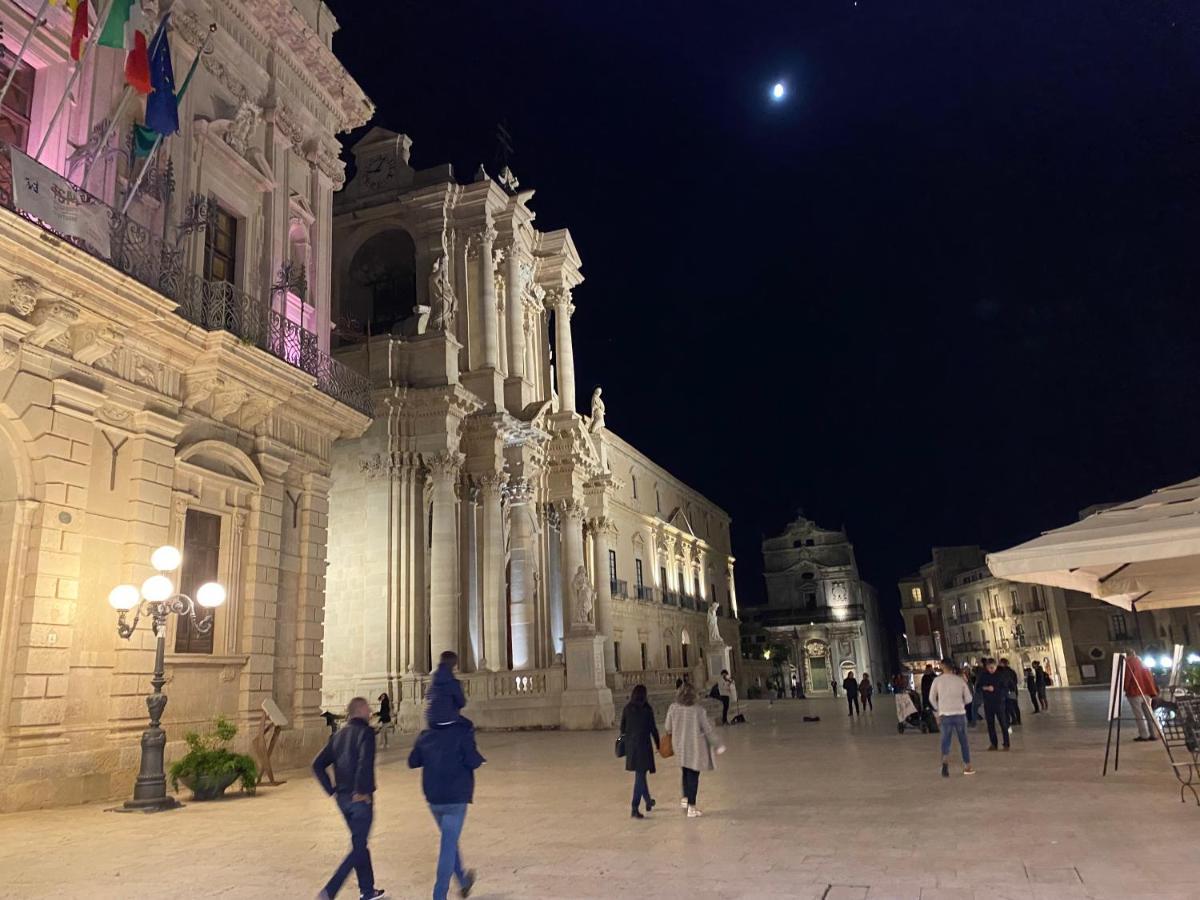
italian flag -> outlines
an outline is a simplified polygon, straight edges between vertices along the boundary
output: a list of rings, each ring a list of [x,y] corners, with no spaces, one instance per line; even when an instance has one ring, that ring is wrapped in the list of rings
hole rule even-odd
[[[150,24],[139,0],[112,0],[110,12],[104,24],[98,41],[99,45],[126,50],[125,70],[125,82],[142,95],[150,94],[152,88],[150,78],[148,50],[148,35]]]

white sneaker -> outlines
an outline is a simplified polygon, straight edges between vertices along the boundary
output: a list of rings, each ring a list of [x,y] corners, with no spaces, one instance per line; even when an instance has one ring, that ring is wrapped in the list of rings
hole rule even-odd
[[[687,816],[689,818],[701,817],[703,815],[702,811],[697,808],[693,806],[688,807]]]
[[[689,805],[686,798],[681,798],[680,805],[682,809],[687,809]]]

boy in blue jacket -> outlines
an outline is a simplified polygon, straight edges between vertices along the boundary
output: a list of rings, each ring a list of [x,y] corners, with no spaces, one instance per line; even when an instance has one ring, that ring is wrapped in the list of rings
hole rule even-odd
[[[475,871],[463,869],[458,843],[465,821],[467,805],[473,801],[474,771],[485,762],[476,747],[473,723],[457,712],[465,703],[461,687],[451,674],[458,657],[451,652],[443,653],[430,698],[427,729],[420,734],[410,754],[408,762],[410,768],[422,768],[422,785],[425,796],[441,834],[440,846],[433,900],[447,900],[452,873],[457,878],[463,898],[468,897],[476,880]]]

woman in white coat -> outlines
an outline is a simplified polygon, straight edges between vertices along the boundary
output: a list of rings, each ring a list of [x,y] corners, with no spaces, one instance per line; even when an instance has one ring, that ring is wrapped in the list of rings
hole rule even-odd
[[[700,772],[713,770],[715,766],[715,755],[723,753],[725,748],[719,739],[704,709],[698,704],[694,687],[686,681],[678,690],[676,700],[668,709],[663,731],[671,737],[672,749],[681,766],[683,798],[680,805],[686,809],[688,817],[698,817],[703,815],[696,805]]]

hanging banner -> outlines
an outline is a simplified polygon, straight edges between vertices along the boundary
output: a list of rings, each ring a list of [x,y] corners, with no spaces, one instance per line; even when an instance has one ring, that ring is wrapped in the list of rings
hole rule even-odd
[[[10,147],[13,182],[13,202],[18,209],[40,220],[49,228],[62,235],[77,238],[87,243],[97,254],[109,259],[111,255],[111,232],[108,208],[53,171]]]

